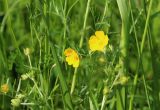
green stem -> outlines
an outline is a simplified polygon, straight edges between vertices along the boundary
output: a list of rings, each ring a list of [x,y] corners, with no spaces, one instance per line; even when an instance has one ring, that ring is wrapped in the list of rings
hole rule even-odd
[[[6,108],[5,107],[4,104],[5,98],[4,100],[4,95],[2,95],[2,109]]]
[[[117,2],[120,13],[122,21],[121,37],[120,43],[120,47],[121,55],[119,60],[119,64],[123,67],[119,70],[120,75],[121,74],[127,75],[128,71],[128,45],[129,39],[128,41],[129,35],[129,24],[130,26],[129,19],[129,15],[130,11],[127,5],[128,5],[127,2],[128,4],[127,0],[117,0]],[[116,96],[117,96],[117,110],[126,110],[127,108],[127,88],[125,87],[121,87],[123,88],[118,88]]]
[[[105,16],[108,9],[108,0],[106,0],[105,7],[103,12],[103,16],[102,17],[101,22],[103,22]]]
[[[151,11],[151,7],[152,7],[153,0],[150,0],[150,2],[147,16],[144,30],[142,37],[141,48],[141,54],[142,54],[144,46],[145,38],[146,40],[147,29],[149,22],[150,15]]]
[[[133,88],[130,100],[129,105],[129,110],[132,110],[133,108],[133,102],[135,94],[136,87],[137,83],[138,75],[137,73],[134,78],[133,87]]]
[[[86,24],[88,16],[90,4],[91,0],[88,0],[87,5],[85,16],[84,20],[83,29],[81,36],[80,43],[79,44],[79,48],[82,48],[84,36],[85,28],[86,28]],[[72,94],[74,90],[76,81],[77,72],[77,68],[75,68],[74,74],[72,82],[71,91],[70,93]]]
[[[40,66],[41,66],[42,58],[42,48],[41,41],[35,28],[34,26],[33,30],[34,29],[36,36],[37,39],[39,44],[39,64],[38,65],[39,71],[41,71]]]
[[[157,58],[159,55],[157,53],[157,49],[155,43],[155,41],[153,35],[151,35],[150,25],[149,24],[149,19],[148,21],[148,25],[145,26],[147,26],[147,30],[146,34],[148,38],[149,48],[150,53],[151,57],[152,69],[153,74],[152,89],[153,90],[152,94],[153,98],[152,109],[154,110],[159,109],[159,105],[160,101],[159,96],[159,91],[160,91],[159,87],[156,86],[159,85],[159,74],[160,70],[159,67],[159,63],[157,59]],[[144,8],[148,18],[148,20],[150,16],[149,13],[151,10],[153,0],[150,0],[150,6],[149,4],[148,15],[147,13],[147,9],[145,4],[145,0],[144,1]]]
[[[91,0],[88,0],[86,9],[84,21],[83,28],[80,40],[79,47],[80,48],[82,48],[83,44],[84,37],[86,26],[88,16],[90,4],[91,2]],[[72,94],[73,90],[74,92],[76,78],[77,73],[77,69],[75,69],[75,70],[72,82],[71,93]]]
[[[49,16],[47,12],[49,10],[48,7],[49,7],[47,3],[49,2],[47,0],[43,0],[43,16],[44,14],[43,19],[44,20],[46,24],[45,26],[45,30],[44,34],[45,32],[44,46],[44,54],[45,52],[44,59],[44,68],[46,69],[47,64],[48,62],[47,63],[48,59],[47,59],[49,52],[49,43],[48,45],[49,39],[48,31],[49,27]]]
[[[150,110],[151,110],[150,101],[149,102],[149,97],[147,89],[147,86],[144,75],[143,76],[143,81],[145,89],[146,97],[147,97],[147,101],[149,109]]]
[[[84,36],[86,27],[87,18],[88,18],[89,9],[91,1],[92,0],[88,0],[87,5],[85,16],[84,21],[83,28],[80,41],[79,46],[81,49],[83,45]]]
[[[70,94],[72,95],[73,92],[75,87],[76,81],[77,72],[77,68],[75,68],[74,75],[73,76],[71,89]]]
[[[29,61],[30,69],[32,69],[32,65],[31,60],[29,55],[27,55]]]
[[[65,103],[65,105],[68,109],[73,110],[72,102],[71,97],[69,93],[65,78],[64,77],[61,70],[57,55],[56,53],[57,53],[54,46],[53,47],[52,43],[50,47],[52,47],[52,53],[54,60],[56,64],[56,66],[54,67],[56,75],[59,76],[60,84],[62,89],[62,93],[63,99]]]
[[[137,34],[135,25],[135,21],[133,16],[132,7],[131,3],[133,2],[129,1],[129,3],[131,11],[131,17],[133,26],[134,34],[136,42],[137,49],[138,53],[138,61],[136,73],[134,77],[133,86],[130,100],[129,105],[129,110],[132,110],[133,108],[133,102],[135,94],[137,84],[138,78],[139,67],[141,59],[140,46],[139,46]]]
[[[34,78],[31,78],[31,79],[34,83],[34,85],[38,91],[38,92],[42,99],[43,97],[43,95],[38,87],[38,86]]]
[[[16,93],[17,96],[19,91],[20,91],[21,83],[21,79],[20,77],[19,81]]]
[[[105,105],[107,99],[107,95],[103,95],[102,104],[101,105],[101,109],[99,110],[104,110]],[[106,110],[107,110],[107,108],[105,109]]]

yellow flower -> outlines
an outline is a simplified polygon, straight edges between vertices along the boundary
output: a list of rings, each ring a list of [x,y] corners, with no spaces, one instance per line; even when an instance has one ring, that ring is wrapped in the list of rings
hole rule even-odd
[[[106,34],[105,36],[103,31],[97,31],[96,30],[95,35],[92,35],[89,40],[89,47],[91,51],[96,51],[96,50],[98,51],[102,51],[103,52],[105,47],[108,43],[108,39],[109,40],[107,35]]]
[[[68,65],[73,65],[74,68],[75,66],[75,68],[79,66],[79,57],[76,51],[70,48],[69,48],[65,50],[64,53],[66,57],[66,61],[68,62]]]
[[[3,84],[1,87],[1,92],[6,93],[9,91],[9,87],[8,84]]]

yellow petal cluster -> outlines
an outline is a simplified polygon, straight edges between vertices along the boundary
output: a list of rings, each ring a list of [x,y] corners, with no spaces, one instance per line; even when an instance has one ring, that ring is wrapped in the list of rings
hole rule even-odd
[[[97,31],[96,30],[95,35],[92,35],[89,40],[89,47],[91,51],[102,51],[103,52],[105,48],[105,47],[108,43],[108,39],[109,40],[107,35],[106,34],[105,36],[103,31]]]
[[[73,65],[74,68],[77,68],[79,65],[79,61],[80,63],[79,58],[79,57],[76,51],[70,48],[67,48],[64,52],[64,53],[66,57],[66,62],[68,62],[68,65]]]
[[[6,93],[9,91],[9,87],[8,84],[3,84],[1,87],[1,92]]]

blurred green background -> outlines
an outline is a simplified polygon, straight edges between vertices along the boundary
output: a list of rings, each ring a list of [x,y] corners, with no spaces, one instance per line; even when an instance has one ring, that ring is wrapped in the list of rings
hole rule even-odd
[[[85,28],[83,28],[87,4],[87,0],[0,0],[0,84],[6,83],[9,78],[9,83],[10,91],[8,95],[0,94],[0,109],[4,110],[11,109],[10,100],[15,97],[18,80],[21,75],[30,71],[28,60],[28,58],[24,55],[23,50],[27,47],[31,49],[31,58],[33,69],[36,74],[37,81],[41,82],[39,85],[46,96],[53,89],[57,76],[54,74],[49,74],[52,66],[55,63],[52,55],[50,43],[56,47],[57,55],[68,86],[69,88],[71,84],[72,74],[74,70],[66,65],[63,53],[65,48],[71,47],[78,51],[81,59],[82,59],[78,73],[77,85],[75,90],[75,94],[72,100],[75,106],[75,109],[82,110],[86,110],[90,109],[88,105],[89,105],[88,97],[86,97],[87,91],[92,91],[96,93],[98,103],[102,100],[102,95],[101,95],[104,82],[108,78],[112,83],[112,75],[116,75],[120,67],[118,67],[119,57],[121,55],[119,46],[121,41],[121,30],[122,22],[120,12],[116,0],[91,0]],[[157,91],[159,94],[160,54],[160,0],[153,0],[149,22],[146,36],[150,36],[145,39],[141,62],[142,66],[138,70],[138,78],[137,91],[135,97],[134,110],[149,110],[146,100],[146,97],[142,95],[145,94],[147,89],[151,106],[154,102],[154,98],[153,91]],[[128,53],[127,59],[128,65],[128,71],[127,73],[130,78],[128,85],[129,87],[128,91],[131,91],[130,87],[133,85],[134,77],[137,71],[137,65],[139,61],[137,46],[137,42],[135,38],[135,32],[140,46],[141,43],[149,7],[150,0],[126,0],[127,7],[130,10],[129,19]],[[105,54],[95,52],[90,60],[88,41],[90,37],[96,30],[103,30],[109,37],[109,43]],[[49,110],[50,108],[45,108],[46,104],[42,99],[40,101],[36,102],[38,96],[35,95],[33,99],[31,94],[27,99],[36,103],[36,106],[32,106],[30,107],[22,106],[18,109],[36,109],[37,105],[41,105],[40,109]],[[56,98],[52,100],[54,103],[54,110],[63,109],[60,91],[62,90],[58,87],[58,92],[53,95],[58,94]],[[28,94],[33,84],[29,81],[23,83],[21,92]],[[84,38],[82,48],[79,48],[79,43],[82,35]],[[151,84],[155,81],[157,84],[157,89],[155,90],[155,84]],[[144,87],[143,76],[144,75],[146,83]],[[42,76],[38,76],[40,72]],[[89,84],[91,88],[87,88]],[[114,96],[114,92],[110,97]],[[109,101],[107,105],[111,105]],[[133,15],[134,21],[131,16],[131,15]],[[152,38],[151,47],[150,42]],[[50,82],[48,83],[48,78]],[[113,107],[112,109],[117,109]]]

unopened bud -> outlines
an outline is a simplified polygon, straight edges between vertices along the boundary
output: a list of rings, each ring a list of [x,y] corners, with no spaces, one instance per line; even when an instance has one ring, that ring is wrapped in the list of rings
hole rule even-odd
[[[24,53],[27,57],[31,52],[30,48],[26,48],[24,49]]]
[[[11,101],[11,105],[15,107],[18,107],[20,104],[21,100],[18,98],[13,99]]]
[[[103,94],[106,95],[109,93],[109,89],[106,85],[103,90]]]
[[[23,94],[18,94],[16,97],[20,99],[24,98],[26,96]]]
[[[129,77],[123,76],[121,76],[120,79],[120,83],[121,85],[125,85],[128,81]]]
[[[24,80],[28,79],[29,77],[29,75],[27,74],[23,74],[22,76],[21,74],[21,79]]]

